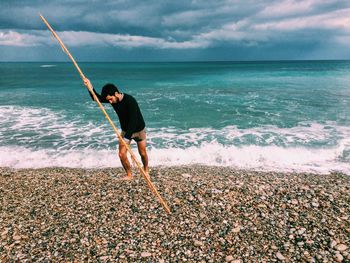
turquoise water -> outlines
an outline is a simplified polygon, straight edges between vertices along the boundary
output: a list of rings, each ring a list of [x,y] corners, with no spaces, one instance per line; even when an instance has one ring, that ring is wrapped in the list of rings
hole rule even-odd
[[[138,101],[145,119],[148,133],[148,146],[151,164],[160,165],[190,164],[197,163],[251,169],[326,172],[337,170],[350,174],[350,61],[289,61],[285,62],[218,62],[196,63],[79,63],[80,67],[98,92],[106,82],[115,83],[123,92],[133,95]],[[0,111],[2,117],[0,121],[0,166],[21,167],[67,166],[74,167],[96,167],[121,166],[116,154],[117,141],[112,129],[96,105],[90,98],[77,72],[71,63],[0,63]],[[119,126],[117,117],[109,105],[105,105],[115,123]]]

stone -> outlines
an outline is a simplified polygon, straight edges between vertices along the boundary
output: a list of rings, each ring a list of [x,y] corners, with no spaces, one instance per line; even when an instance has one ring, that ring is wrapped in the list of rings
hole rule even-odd
[[[341,251],[345,251],[348,247],[344,244],[340,244],[336,246],[336,250]]]
[[[192,175],[185,173],[183,173],[182,176],[187,179],[188,179],[192,177]]]
[[[142,252],[141,255],[142,258],[148,257],[152,256],[152,254],[148,252]]]
[[[195,239],[194,244],[196,247],[200,247],[204,245],[203,242],[196,240]]]
[[[291,199],[291,203],[294,205],[297,205],[298,204],[298,200],[294,199],[292,201]]]
[[[298,234],[301,235],[305,233],[306,229],[304,228],[302,228],[298,230]]]
[[[318,206],[319,208],[319,203],[317,202],[312,202],[312,206],[317,208]]]
[[[331,248],[334,248],[337,244],[338,243],[334,240],[331,240],[330,245]]]
[[[286,259],[285,258],[280,252],[277,252],[276,255],[277,258],[282,261]]]
[[[344,258],[343,257],[340,253],[336,253],[334,256],[334,259],[338,262],[342,262]]]
[[[21,236],[16,235],[12,237],[14,238],[13,239],[16,241],[20,240],[21,238]]]
[[[290,243],[284,243],[283,246],[285,250],[288,250],[289,246],[290,248]]]
[[[237,227],[232,229],[232,232],[235,233],[239,233],[241,228],[240,226]]]
[[[226,256],[225,260],[226,262],[230,262],[234,260],[233,256],[231,255],[227,256]]]
[[[8,232],[7,228],[6,230],[4,230],[1,234],[2,239],[5,239],[8,233]]]
[[[17,256],[18,259],[23,259],[27,256],[24,254],[23,254],[20,252]]]
[[[227,262],[231,263],[256,262],[350,262],[350,248],[347,237],[350,233],[350,227],[346,224],[350,217],[345,205],[348,200],[346,195],[349,178],[338,174],[323,177],[292,174],[287,175],[273,172],[260,174],[255,172],[229,170],[223,174],[218,168],[188,166],[179,168],[160,168],[150,172],[168,200],[173,202],[173,215],[168,218],[152,194],[146,187],[136,187],[140,183],[137,177],[132,183],[126,183],[116,178],[124,175],[123,168],[85,171],[78,169],[57,168],[57,172],[50,174],[47,169],[41,171],[42,175],[34,176],[38,171],[26,170],[18,179],[18,184],[11,185],[4,179],[0,169],[0,194],[6,205],[6,215],[0,217],[0,255],[7,253],[5,261],[26,261],[37,262],[51,260],[58,262],[75,258],[79,261],[104,262],[108,261],[133,262],[145,261],[156,262]],[[310,184],[315,193],[310,193],[308,199],[305,192],[298,193],[301,184]],[[334,191],[334,200],[331,204],[327,196],[321,197],[319,193],[323,189],[327,195]],[[221,190],[223,194],[215,194],[211,191],[215,188]],[[312,207],[311,202],[317,202],[322,209]],[[256,194],[255,189],[260,185],[266,186]],[[185,179],[183,173],[191,174],[193,178]],[[265,204],[267,208],[258,208],[258,204]],[[109,171],[117,175],[112,180]],[[19,241],[14,240],[13,236],[21,236]],[[192,205],[188,199],[192,194],[193,200]],[[25,252],[26,260],[19,259]],[[303,241],[304,245],[300,247],[296,243]],[[338,212],[338,208],[344,208],[342,213]],[[348,246],[342,250],[341,244]],[[223,176],[211,176],[219,173]],[[19,197],[23,199],[23,203],[19,202]],[[281,208],[285,202],[285,211]],[[304,207],[307,202],[310,208]],[[92,174],[87,178],[86,173]],[[28,204],[31,208],[28,213]]]
[[[306,240],[306,243],[307,245],[311,245],[315,242],[312,240]]]

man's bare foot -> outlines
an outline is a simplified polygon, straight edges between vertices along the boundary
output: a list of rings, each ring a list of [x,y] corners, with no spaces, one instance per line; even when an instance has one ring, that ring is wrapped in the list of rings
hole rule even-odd
[[[130,176],[128,175],[126,176],[125,176],[121,179],[125,181],[129,181],[133,180],[133,176],[131,174]]]

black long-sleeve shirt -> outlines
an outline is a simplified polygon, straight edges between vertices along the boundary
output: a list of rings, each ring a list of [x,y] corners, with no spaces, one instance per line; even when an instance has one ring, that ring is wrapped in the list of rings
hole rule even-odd
[[[141,131],[145,128],[145,123],[139,107],[137,102],[133,96],[124,93],[123,99],[116,103],[111,104],[118,116],[120,122],[121,128],[125,133],[124,137],[130,140],[133,133]],[[93,89],[94,92],[101,103],[108,103],[109,101],[105,98],[104,98]],[[90,96],[94,100],[92,95],[89,91]]]

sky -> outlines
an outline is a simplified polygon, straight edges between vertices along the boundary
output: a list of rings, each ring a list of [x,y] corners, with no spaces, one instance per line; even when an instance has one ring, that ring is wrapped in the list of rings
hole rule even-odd
[[[0,0],[0,61],[67,61],[68,59],[39,17],[39,12],[45,17],[73,55],[79,61],[215,61],[244,60],[302,60],[325,59],[350,59],[350,0],[344,0],[240,0],[191,0],[162,1],[158,0],[52,0]]]

